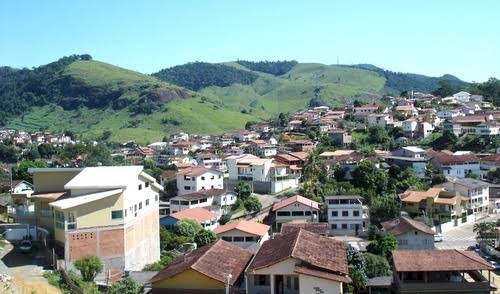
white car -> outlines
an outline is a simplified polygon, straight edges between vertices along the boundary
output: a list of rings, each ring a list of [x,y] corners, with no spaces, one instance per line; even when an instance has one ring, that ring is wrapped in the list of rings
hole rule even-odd
[[[438,233],[434,235],[434,242],[441,242],[443,241],[443,237],[441,233]]]

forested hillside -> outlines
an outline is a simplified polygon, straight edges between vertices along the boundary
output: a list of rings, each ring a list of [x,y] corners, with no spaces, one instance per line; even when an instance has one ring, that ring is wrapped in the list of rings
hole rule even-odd
[[[298,64],[298,62],[294,60],[292,61],[274,61],[276,62],[268,61],[253,62],[251,61],[239,60],[235,62],[251,70],[256,71],[267,73],[275,76],[279,76],[284,74],[290,71],[294,66]]]

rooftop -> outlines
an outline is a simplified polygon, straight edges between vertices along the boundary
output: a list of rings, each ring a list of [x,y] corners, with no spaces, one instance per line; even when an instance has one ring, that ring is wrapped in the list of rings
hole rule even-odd
[[[409,231],[415,230],[419,231],[423,233],[434,235],[435,233],[431,228],[424,223],[402,216],[398,218],[381,223],[384,231],[393,235],[400,235],[405,233]]]
[[[230,285],[234,285],[241,275],[252,256],[250,252],[223,240],[219,240],[211,244],[199,248],[186,255],[182,255],[178,257],[169,265],[152,278],[150,281],[152,283],[173,277],[187,270],[191,269],[220,282],[225,283],[229,274],[231,274]]]
[[[200,223],[213,220],[217,218],[217,215],[213,212],[201,207],[195,207],[197,208],[192,208],[173,213],[169,215],[171,217],[179,220],[188,219],[193,219],[199,222]]]
[[[210,169],[203,166],[191,166],[193,167],[188,167],[179,171],[177,174],[177,175],[188,176],[200,176],[208,172],[212,172],[214,173],[221,174],[223,173],[219,171],[214,169]]]
[[[324,236],[328,235],[328,223],[316,223],[301,221],[293,221],[291,222],[283,223],[281,229],[281,234],[287,234],[297,230],[303,229],[307,231],[315,233],[320,235],[324,235]]]
[[[253,221],[240,220],[242,221],[233,222],[217,227],[214,231],[215,234],[219,234],[233,230],[237,230],[258,236],[264,236],[269,230],[270,226]]]
[[[296,195],[291,197],[284,199],[279,202],[274,204],[272,211],[276,211],[277,210],[285,207],[289,205],[297,202],[310,207],[317,210],[319,209],[319,203],[299,195]]]
[[[393,252],[393,261],[396,272],[427,272],[450,271],[491,270],[495,269],[490,264],[476,253],[472,251],[467,251],[452,249],[446,249],[438,250],[397,250]]]

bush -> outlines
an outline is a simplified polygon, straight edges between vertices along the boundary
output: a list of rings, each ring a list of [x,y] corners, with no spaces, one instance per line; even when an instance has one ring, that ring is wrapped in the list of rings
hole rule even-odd
[[[229,212],[228,214],[226,214],[222,215],[220,219],[219,218],[219,223],[220,225],[224,225],[230,221],[232,216]]]
[[[79,270],[84,281],[89,281],[87,282],[93,281],[96,275],[102,271],[103,267],[103,265],[99,258],[95,256],[88,256],[90,257],[85,257],[74,262],[75,267]]]
[[[262,205],[258,199],[258,198],[254,196],[250,196],[249,198],[244,201],[244,206],[246,211],[251,212],[259,211],[262,209]]]
[[[142,292],[142,285],[129,277],[127,277],[116,283],[111,286],[108,293],[111,294],[141,294]]]
[[[186,220],[181,220],[176,223],[174,227],[174,232],[179,236],[189,237],[192,241],[193,240],[196,234],[204,228],[197,222],[197,221],[189,219],[184,219]]]
[[[198,247],[200,247],[214,242],[217,238],[214,232],[210,230],[204,229],[202,229],[196,234],[194,240]]]

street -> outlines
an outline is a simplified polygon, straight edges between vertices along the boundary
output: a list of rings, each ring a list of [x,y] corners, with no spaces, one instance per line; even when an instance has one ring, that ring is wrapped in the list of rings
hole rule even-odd
[[[453,228],[443,234],[443,241],[435,243],[436,248],[441,249],[467,249],[467,247],[477,244],[475,239],[476,235],[473,231],[474,224],[472,223]],[[499,215],[495,215],[479,220],[479,222],[494,221],[498,219]]]

